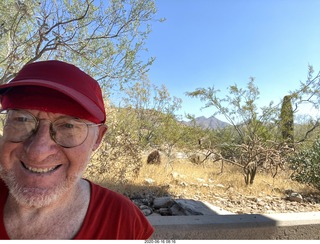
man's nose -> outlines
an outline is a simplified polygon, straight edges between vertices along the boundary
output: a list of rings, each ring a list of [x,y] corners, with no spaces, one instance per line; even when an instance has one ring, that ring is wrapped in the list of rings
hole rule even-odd
[[[46,121],[47,122],[41,121],[37,130],[33,135],[24,142],[25,151],[26,151],[28,159],[33,162],[40,162],[42,161],[48,157],[57,153],[58,147],[59,147],[52,139],[50,135],[50,122]]]

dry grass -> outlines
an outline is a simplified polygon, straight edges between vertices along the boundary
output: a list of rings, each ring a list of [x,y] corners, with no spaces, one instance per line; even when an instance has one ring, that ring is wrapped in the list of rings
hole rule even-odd
[[[281,172],[274,178],[269,174],[257,173],[254,184],[249,186],[245,185],[242,169],[231,165],[225,165],[221,174],[221,163],[213,163],[203,166],[195,165],[188,161],[175,161],[170,167],[163,164],[159,165],[147,165],[145,159],[138,177],[131,179],[129,184],[123,185],[115,185],[109,182],[97,182],[114,190],[130,196],[145,194],[151,194],[159,196],[164,195],[169,195],[178,198],[187,198],[196,200],[209,201],[219,198],[220,196],[229,197],[236,193],[237,195],[262,197],[271,196],[283,197],[286,190],[291,190],[305,194],[311,192],[317,192],[314,188],[292,181],[289,176],[291,172]]]

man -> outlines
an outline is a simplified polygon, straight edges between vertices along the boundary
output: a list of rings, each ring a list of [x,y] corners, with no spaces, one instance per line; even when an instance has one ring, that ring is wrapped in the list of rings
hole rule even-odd
[[[150,237],[154,230],[139,209],[128,199],[121,195],[81,178],[90,158],[92,152],[97,149],[107,129],[105,125],[106,115],[101,90],[97,81],[73,65],[59,61],[52,60],[27,64],[10,83],[0,86],[2,110],[4,124],[0,130],[2,134],[0,141],[0,239],[146,239]]]

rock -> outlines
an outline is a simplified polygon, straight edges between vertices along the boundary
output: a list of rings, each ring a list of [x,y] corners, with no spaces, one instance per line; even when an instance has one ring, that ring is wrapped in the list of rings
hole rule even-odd
[[[139,207],[141,211],[142,211],[145,216],[148,216],[152,214],[153,212],[153,210],[149,207],[145,205],[142,205]]]
[[[150,185],[154,183],[156,181],[150,178],[146,178],[145,181],[148,185]]]
[[[196,180],[200,183],[204,183],[205,181],[205,180],[201,178],[197,178]]]
[[[154,208],[158,209],[163,208],[169,208],[174,204],[174,200],[170,197],[158,197],[160,198],[155,198],[153,202],[153,204]]]
[[[173,216],[181,216],[186,215],[185,211],[179,204],[175,203],[170,209],[172,217]]]
[[[288,200],[290,201],[297,202],[301,203],[303,200],[303,198],[299,193],[293,192],[288,196]]]
[[[308,196],[304,198],[304,201],[309,202],[307,203],[315,204],[316,202],[314,198],[309,196]]]
[[[178,179],[180,175],[180,174],[176,172],[172,172],[171,175],[174,179]]]
[[[220,188],[224,188],[226,187],[222,184],[217,184],[215,186]]]
[[[253,196],[248,196],[246,197],[249,201],[258,202],[259,199],[257,197]]]
[[[266,203],[263,201],[261,200],[257,202],[257,206],[264,207],[262,206],[266,206]]]
[[[183,182],[179,183],[180,186],[187,187],[189,185],[185,182]]]
[[[294,191],[290,189],[286,189],[288,190],[285,190],[285,194],[289,195],[293,193],[294,193]]]
[[[218,214],[219,211],[223,212],[221,211],[223,210],[219,208],[215,208],[212,206],[209,207],[208,204],[209,203],[205,204],[203,202],[199,201],[192,200],[188,199],[179,199],[175,200],[184,211],[185,213],[185,215],[213,215]]]
[[[161,214],[159,215],[166,216],[171,216],[172,214],[169,208],[161,208],[157,211]]]
[[[152,214],[154,212],[150,209],[144,209],[142,210],[141,210],[145,216],[148,216]]]
[[[172,172],[171,175],[174,180],[185,179],[186,177],[187,176],[176,172]]]
[[[178,152],[175,154],[175,158],[180,159],[184,159],[188,158],[188,155],[182,152]]]
[[[265,194],[251,195],[241,194],[237,191],[230,192],[230,187],[225,187],[225,193],[211,191],[210,194],[204,195],[199,192],[195,195],[189,196],[188,188],[184,188],[182,194],[178,194],[173,197],[156,197],[155,193],[147,193],[143,192],[126,195],[128,197],[135,203],[146,216],[155,215],[170,216],[197,215],[201,214],[205,215],[247,213],[261,214],[268,213],[284,213],[297,212],[318,211],[320,207],[320,196],[316,192],[313,196],[312,194],[304,195],[288,190],[287,196],[269,195]],[[209,188],[206,183],[198,183],[196,186],[207,187],[207,189],[211,189],[211,184],[208,184]],[[179,181],[179,186],[188,186],[187,182]],[[205,201],[209,202],[214,207],[208,207]],[[175,177],[182,178],[179,174],[179,176],[175,174]],[[216,185],[213,186],[212,190],[215,189]],[[188,185],[192,187],[192,182]]]
[[[276,213],[276,212],[272,210],[269,210],[265,212],[268,214],[272,214]]]

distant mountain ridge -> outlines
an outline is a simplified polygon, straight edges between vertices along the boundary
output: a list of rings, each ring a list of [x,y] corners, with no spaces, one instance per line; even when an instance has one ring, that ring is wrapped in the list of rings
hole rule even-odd
[[[213,116],[206,118],[205,116],[202,116],[195,118],[195,121],[196,125],[197,125],[204,129],[216,129],[220,128],[220,129],[230,125],[231,124],[222,121],[218,119]],[[191,121],[185,123],[188,125],[192,125],[194,123]]]

